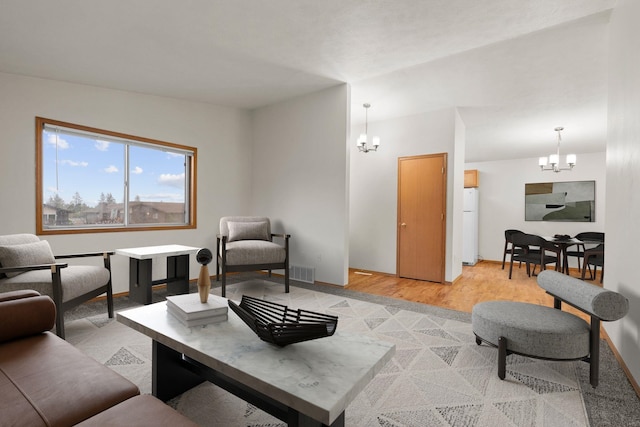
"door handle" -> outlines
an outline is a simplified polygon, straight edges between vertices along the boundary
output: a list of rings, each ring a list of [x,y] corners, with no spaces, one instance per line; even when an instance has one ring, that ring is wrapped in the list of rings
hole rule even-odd
[[[406,222],[405,224],[404,222],[400,224],[402,228],[403,227],[406,227]]]

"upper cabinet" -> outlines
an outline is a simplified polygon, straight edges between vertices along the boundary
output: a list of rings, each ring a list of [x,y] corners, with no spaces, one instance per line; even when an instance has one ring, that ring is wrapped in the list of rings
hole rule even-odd
[[[465,170],[464,173],[464,187],[467,188],[473,187],[477,187],[479,186],[478,177],[478,170],[473,169],[475,170]]]

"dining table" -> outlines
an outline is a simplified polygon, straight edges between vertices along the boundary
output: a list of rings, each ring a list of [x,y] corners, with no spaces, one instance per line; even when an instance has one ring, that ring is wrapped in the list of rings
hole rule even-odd
[[[552,236],[541,236],[547,241],[560,249],[561,257],[561,266],[560,271],[568,275],[570,274],[568,261],[567,250],[568,247],[576,245],[596,245],[603,244],[604,240],[590,239],[580,239],[573,237],[562,235],[556,235]]]

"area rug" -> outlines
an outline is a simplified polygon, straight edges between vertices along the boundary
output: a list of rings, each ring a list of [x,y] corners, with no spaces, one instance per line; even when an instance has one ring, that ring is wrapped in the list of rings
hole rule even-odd
[[[448,310],[421,312],[404,309],[392,304],[380,304],[294,286],[289,294],[284,294],[281,285],[255,279],[227,287],[227,297],[238,302],[243,294],[299,308],[328,313],[339,316],[338,331],[366,334],[396,345],[396,355],[348,407],[346,413],[346,426],[589,426],[578,378],[577,362],[551,362],[510,355],[507,361],[507,376],[503,382],[496,375],[496,348],[476,345],[470,322],[448,315]],[[103,314],[67,322],[66,339],[82,351],[131,380],[145,393],[151,392],[151,342],[149,338],[107,317]],[[168,402],[177,410],[202,426],[284,426],[284,423],[209,383],[204,383]]]

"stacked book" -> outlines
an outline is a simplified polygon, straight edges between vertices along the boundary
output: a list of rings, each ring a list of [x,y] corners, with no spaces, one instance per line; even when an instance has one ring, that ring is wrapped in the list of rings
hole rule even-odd
[[[202,303],[198,293],[185,294],[167,297],[167,304],[166,302],[167,311],[183,323],[186,327],[191,327],[220,322],[227,320],[228,303],[227,299],[210,294],[206,303]]]

